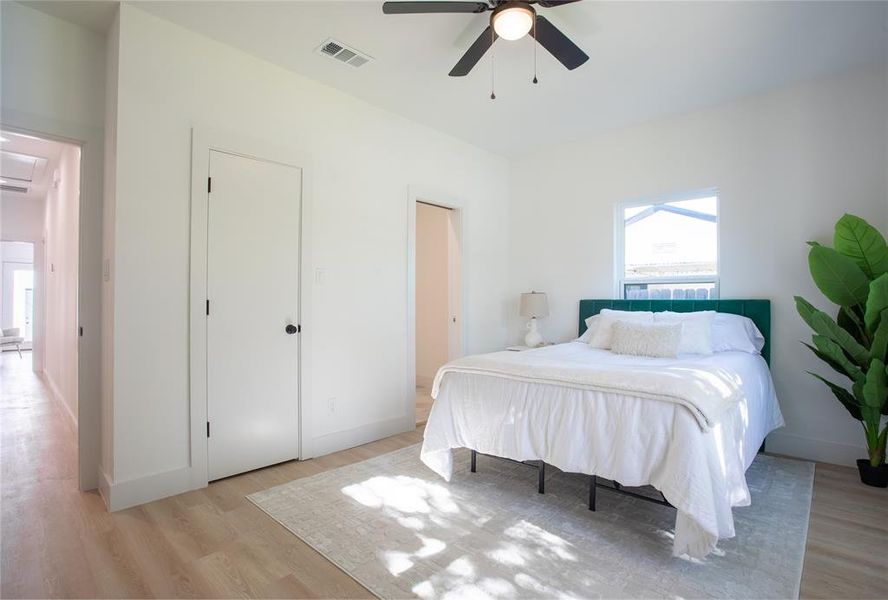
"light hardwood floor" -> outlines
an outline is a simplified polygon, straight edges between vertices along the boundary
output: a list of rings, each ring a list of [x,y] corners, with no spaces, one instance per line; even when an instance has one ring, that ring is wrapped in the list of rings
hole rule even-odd
[[[107,513],[98,494],[76,491],[75,432],[67,414],[49,397],[41,381],[30,372],[28,361],[4,355],[0,360],[0,425],[2,436],[2,506],[0,510],[0,594],[4,598],[31,597],[372,597],[364,588],[244,499],[245,494],[388,452],[421,441],[421,429],[306,462],[292,462],[216,482],[203,489],[112,514]],[[814,598],[888,598],[888,492],[861,486],[853,469],[818,465],[801,595]]]
[[[415,412],[417,425],[423,425],[427,422],[433,402],[431,395],[431,388],[418,386],[416,388],[416,407]]]

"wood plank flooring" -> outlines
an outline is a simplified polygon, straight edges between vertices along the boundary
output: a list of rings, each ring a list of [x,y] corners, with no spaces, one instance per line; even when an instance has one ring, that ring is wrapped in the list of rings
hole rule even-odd
[[[29,360],[5,355],[0,360],[0,459],[2,471],[2,505],[0,509],[0,595],[5,598],[82,597],[243,597],[370,598],[369,592],[246,500],[249,493],[401,448],[420,441],[422,429],[305,462],[292,462],[216,482],[203,489],[111,514],[107,513],[98,494],[77,492],[75,431],[65,411],[50,398],[42,382],[30,370]],[[855,470],[818,464],[802,588],[803,598],[886,598],[888,592],[888,492],[860,486]]]

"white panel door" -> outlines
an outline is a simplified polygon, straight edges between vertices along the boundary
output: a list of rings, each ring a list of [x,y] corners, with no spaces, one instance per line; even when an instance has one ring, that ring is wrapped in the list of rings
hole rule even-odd
[[[299,312],[301,169],[211,150],[209,164],[211,183],[208,212],[207,349],[208,475],[209,481],[299,457],[298,403],[299,339],[297,331]]]

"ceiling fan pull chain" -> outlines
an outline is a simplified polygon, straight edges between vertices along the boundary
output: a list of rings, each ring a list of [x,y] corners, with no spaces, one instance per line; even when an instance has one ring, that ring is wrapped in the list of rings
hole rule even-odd
[[[495,89],[495,60],[494,62],[495,52],[494,43],[496,39],[495,29],[491,28],[491,89],[490,100],[496,100]]]
[[[537,20],[534,16],[533,25],[533,51],[534,71],[533,84],[538,84],[537,71],[537,45],[538,47],[536,26]]]

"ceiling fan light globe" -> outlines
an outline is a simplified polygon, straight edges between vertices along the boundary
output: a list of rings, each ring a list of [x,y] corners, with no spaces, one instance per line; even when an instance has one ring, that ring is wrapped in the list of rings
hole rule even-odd
[[[533,25],[534,17],[533,9],[528,6],[523,6],[520,5],[508,7],[495,13],[492,18],[493,27],[497,35],[504,39],[512,41],[517,40],[529,33]]]

